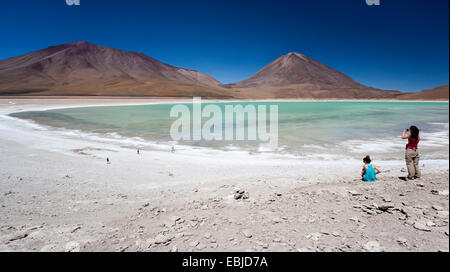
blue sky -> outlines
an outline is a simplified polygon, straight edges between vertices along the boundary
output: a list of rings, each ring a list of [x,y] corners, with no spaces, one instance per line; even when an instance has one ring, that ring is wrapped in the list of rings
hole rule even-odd
[[[281,55],[295,51],[316,59],[348,75],[359,82],[373,87],[406,91],[417,91],[447,84],[449,79],[449,0],[381,0],[381,6],[367,6],[364,0],[308,0],[284,1],[212,0],[206,1],[186,0],[182,1],[120,0],[81,0],[81,6],[67,6],[65,0],[13,0],[0,2],[0,59],[23,54],[53,45],[76,41],[86,41],[100,45],[141,52],[172,65],[193,69],[213,76],[223,83],[235,82],[248,78],[265,65]]]

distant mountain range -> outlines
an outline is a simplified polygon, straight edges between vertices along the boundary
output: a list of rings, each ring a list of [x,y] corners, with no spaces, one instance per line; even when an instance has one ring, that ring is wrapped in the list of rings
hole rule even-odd
[[[406,94],[401,92],[381,90],[362,85],[344,74],[306,56],[296,53],[290,53],[280,57],[263,68],[253,76],[240,82],[229,84],[222,84],[214,78],[193,70],[172,66],[140,53],[124,51],[83,42],[74,42],[44,49],[20,56],[0,60],[0,95],[86,96],[126,96],[189,97],[196,96],[222,98],[252,98],[256,99],[271,98],[356,99],[423,99],[417,94]],[[426,99],[435,99],[435,92],[429,91],[425,93]],[[439,92],[436,99],[445,99],[443,95]]]
[[[424,90],[420,92],[416,93],[411,93],[403,94],[397,97],[398,99],[403,100],[443,100],[448,101],[449,99],[449,85],[444,85],[428,90]]]

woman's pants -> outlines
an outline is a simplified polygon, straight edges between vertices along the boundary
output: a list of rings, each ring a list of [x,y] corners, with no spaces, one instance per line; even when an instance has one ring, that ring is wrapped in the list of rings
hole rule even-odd
[[[419,178],[421,177],[421,173],[419,167],[419,158],[420,158],[418,150],[412,149],[406,149],[405,156],[406,163],[408,171],[408,178],[411,179],[415,178]]]

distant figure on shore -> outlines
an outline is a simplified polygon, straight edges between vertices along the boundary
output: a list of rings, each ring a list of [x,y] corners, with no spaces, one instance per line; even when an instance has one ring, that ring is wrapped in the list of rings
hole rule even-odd
[[[376,166],[371,163],[371,159],[369,155],[367,155],[363,160],[364,164],[361,175],[363,179],[363,181],[370,182],[378,181],[377,180],[376,175],[382,172]]]
[[[138,148],[137,150],[137,155],[141,154],[140,153],[140,150]]]
[[[418,144],[420,141],[420,133],[419,129],[415,126],[411,126],[409,129],[405,129],[402,135],[402,139],[407,139],[408,141],[406,146],[405,157],[406,164],[408,171],[408,175],[406,179],[407,180],[417,179],[421,177],[421,172],[419,168],[419,160],[420,158],[418,148]]]
[[[171,148],[171,152],[174,153],[175,151],[175,147],[173,145]]]
[[[107,156],[106,162],[107,160],[107,164],[110,164],[110,160]]]

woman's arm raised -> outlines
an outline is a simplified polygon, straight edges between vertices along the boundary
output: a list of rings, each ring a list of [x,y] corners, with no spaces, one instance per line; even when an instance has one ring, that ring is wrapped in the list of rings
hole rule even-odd
[[[409,139],[410,138],[410,134],[407,135],[407,131],[409,130],[405,129],[403,132],[402,137],[402,139]]]

